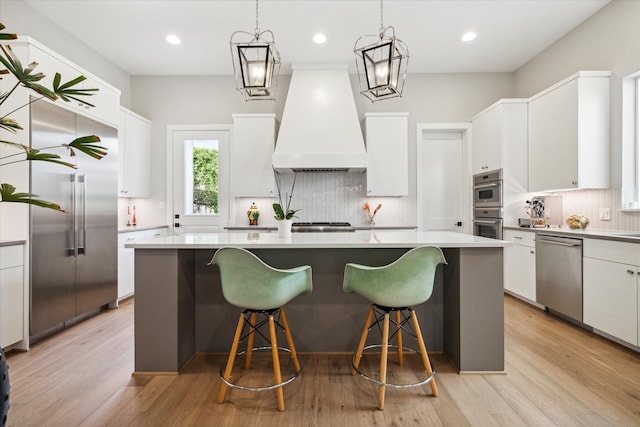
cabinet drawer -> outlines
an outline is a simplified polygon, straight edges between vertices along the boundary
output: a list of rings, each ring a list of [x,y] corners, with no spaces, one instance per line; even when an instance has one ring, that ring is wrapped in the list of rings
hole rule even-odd
[[[503,240],[511,241],[515,244],[530,247],[535,247],[535,232],[531,231],[507,230],[505,230]]]
[[[24,252],[23,245],[15,245],[13,246],[8,246],[0,247],[0,269],[4,269],[13,267],[22,266],[24,262],[23,260]]]
[[[634,265],[640,265],[640,244],[597,239],[584,239],[583,244],[583,256],[586,257],[600,259],[620,263]]]
[[[124,245],[128,243],[132,243],[135,241],[145,240],[145,231],[137,231],[133,232],[118,233],[118,247],[124,247]]]
[[[146,240],[153,239],[161,237],[164,237],[168,235],[168,228],[159,228],[161,229],[146,230],[144,233],[144,239]]]

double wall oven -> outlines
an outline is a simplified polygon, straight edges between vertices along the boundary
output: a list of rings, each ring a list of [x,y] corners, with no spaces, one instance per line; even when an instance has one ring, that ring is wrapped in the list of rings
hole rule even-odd
[[[496,239],[502,239],[503,219],[503,190],[502,169],[475,175],[473,179],[473,235]]]

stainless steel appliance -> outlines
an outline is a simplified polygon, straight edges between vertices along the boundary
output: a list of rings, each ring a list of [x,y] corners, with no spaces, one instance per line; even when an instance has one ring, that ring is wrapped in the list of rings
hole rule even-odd
[[[31,192],[37,194],[43,199],[59,203],[66,213],[35,207],[30,209],[30,255],[31,311],[30,334],[36,336],[44,334],[69,320],[117,300],[117,130],[45,102],[31,103],[31,144],[33,148],[51,147],[70,142],[78,136],[95,134],[101,138],[101,145],[108,148],[109,154],[99,161],[80,153],[72,158],[63,148],[59,153],[64,161],[77,165],[76,170],[45,162],[31,162]]]
[[[525,211],[530,218],[519,218],[519,225],[522,227],[548,227],[555,226],[559,227],[563,224],[562,203],[562,196],[558,195],[546,195],[544,196],[536,196],[525,202]]]
[[[503,207],[502,169],[485,173],[474,175],[473,180],[473,198],[474,208],[483,207]]]
[[[536,301],[551,310],[578,321],[582,322],[582,240],[559,235],[545,234],[538,232],[535,239],[536,251]]]
[[[474,184],[473,189],[474,206],[473,211],[473,235],[496,239],[502,239],[503,219],[502,174],[502,170],[498,170],[475,175],[473,179]]]
[[[294,222],[292,225],[292,232],[354,232],[355,228],[351,226],[351,224],[347,222]]]

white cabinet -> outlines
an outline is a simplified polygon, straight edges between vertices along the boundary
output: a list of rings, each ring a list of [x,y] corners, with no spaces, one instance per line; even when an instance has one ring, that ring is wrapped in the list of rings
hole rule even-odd
[[[472,167],[473,175],[499,169],[510,169],[517,177],[518,181],[524,181],[525,186],[527,177],[526,173],[527,127],[527,99],[502,99],[484,110],[472,118]]]
[[[126,248],[125,244],[167,236],[170,233],[168,228],[153,229],[137,231],[129,231],[118,233],[118,299],[129,297],[134,294],[135,262],[135,250],[132,248]]]
[[[503,240],[511,241],[513,246],[504,248],[504,288],[511,293],[531,301],[535,302],[536,298],[535,251],[535,232],[524,230],[504,230]]]
[[[24,245],[16,245],[0,247],[0,346],[6,347],[16,343],[24,339],[25,323],[25,303],[24,296],[25,292],[24,275]]]
[[[52,88],[52,82],[56,73],[61,74],[61,82],[65,83],[83,75],[87,79],[75,87],[86,89],[99,89],[90,96],[79,96],[77,101],[71,99],[67,102],[59,99],[56,104],[117,128],[119,119],[120,91],[110,86],[58,54],[28,38],[24,38],[15,43],[22,45],[27,44],[27,58],[20,57],[22,64],[35,61],[39,64],[35,71],[44,73],[45,77],[40,83],[48,88]],[[92,107],[87,104],[92,104]]]
[[[409,113],[365,113],[365,126],[367,157],[367,196],[408,196],[408,119]]]
[[[597,330],[636,346],[639,344],[639,320],[638,315],[639,297],[640,245],[632,243],[610,241],[595,239],[584,239],[583,248],[583,322]]]
[[[582,71],[568,78],[532,97],[529,103],[529,192],[583,188],[609,188],[609,72],[586,72]]]
[[[233,140],[230,151],[231,161],[231,192],[233,197],[272,197],[276,195],[274,174],[272,164],[272,159],[275,146],[276,128],[276,121],[275,114],[233,114]]]
[[[119,152],[118,163],[118,197],[142,198],[149,197],[150,191],[151,161],[151,150],[150,121],[125,108],[121,108],[120,115],[120,122],[118,134],[118,148]]]

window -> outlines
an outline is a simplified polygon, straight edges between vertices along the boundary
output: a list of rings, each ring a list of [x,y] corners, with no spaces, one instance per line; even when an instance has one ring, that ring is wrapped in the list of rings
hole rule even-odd
[[[200,140],[196,141],[186,141],[185,146],[185,202],[184,213],[194,215],[206,215],[219,213],[218,168],[218,156],[219,148],[217,140]]]
[[[622,124],[622,209],[636,210],[640,209],[640,71],[623,79],[623,101]]]

